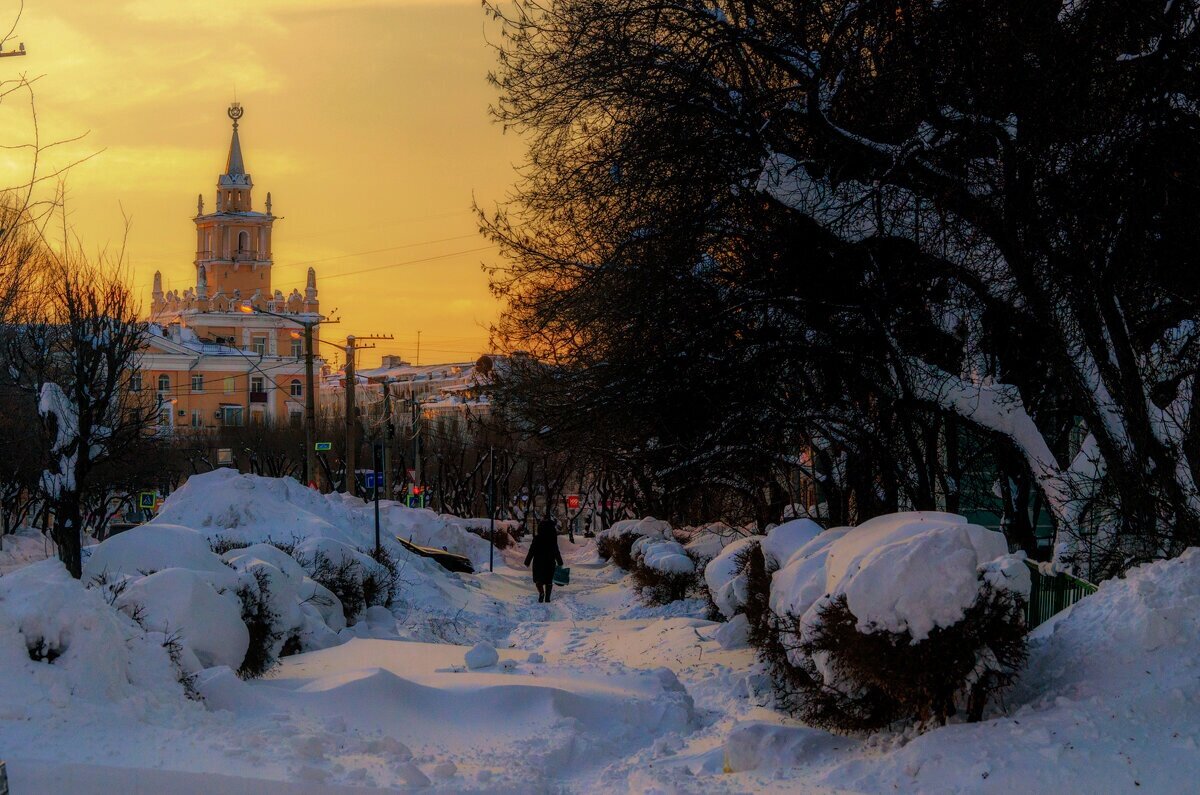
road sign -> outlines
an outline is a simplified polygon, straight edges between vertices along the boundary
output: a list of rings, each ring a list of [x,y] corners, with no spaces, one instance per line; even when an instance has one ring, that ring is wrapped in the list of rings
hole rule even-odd
[[[332,442],[316,442],[314,445],[314,449],[319,452],[332,450]]]
[[[377,487],[382,487],[384,482],[383,472],[369,472],[364,475],[365,485],[366,489],[373,489]]]
[[[157,495],[153,492],[143,492],[139,494],[139,499],[138,506],[142,509],[154,509],[156,505]]]
[[[580,506],[580,496],[577,494],[566,495],[566,502],[568,510],[578,510]]]

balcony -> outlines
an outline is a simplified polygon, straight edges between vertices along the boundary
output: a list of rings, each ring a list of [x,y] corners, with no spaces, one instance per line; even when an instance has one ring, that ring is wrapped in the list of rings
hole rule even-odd
[[[268,401],[268,393],[265,391],[251,391],[249,394],[249,399],[251,404],[266,404]]]

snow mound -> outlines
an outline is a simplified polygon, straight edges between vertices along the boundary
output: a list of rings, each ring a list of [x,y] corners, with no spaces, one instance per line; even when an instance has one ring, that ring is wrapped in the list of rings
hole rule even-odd
[[[978,599],[983,567],[1009,555],[1004,535],[970,523],[962,516],[937,512],[905,512],[876,517],[855,528],[837,528],[820,534],[792,554],[788,563],[772,576],[771,607],[778,613],[787,612],[803,617],[806,626],[816,626],[819,608],[829,601],[844,596],[860,632],[908,632],[915,643],[927,637],[932,628],[955,625]],[[1027,596],[1030,579],[1022,564],[1010,561],[987,567],[985,580]]]
[[[215,587],[211,578],[199,572],[178,568],[167,568],[136,580],[117,598],[116,606],[142,611],[144,627],[167,634],[178,633],[180,642],[194,657],[197,664],[187,664],[189,671],[223,664],[235,668],[241,665],[249,645],[249,633],[242,619],[241,601],[233,591]]]
[[[242,474],[227,468],[193,476],[168,498],[152,524],[174,524],[194,528],[210,539],[221,538],[240,543],[299,542],[315,538],[331,539],[353,547],[365,548],[374,544],[374,504],[343,494],[324,494],[308,488],[292,478],[274,478]],[[385,545],[399,549],[394,539],[397,535],[419,545],[439,548],[467,556],[477,563],[487,560],[489,544],[454,521],[427,510],[410,508],[384,499],[380,503],[381,534]]]
[[[86,558],[83,568],[84,578],[146,575],[165,568],[179,568],[219,575],[229,575],[231,571],[212,550],[205,535],[191,528],[170,523],[158,521],[136,527],[107,539],[103,543],[84,549]]]
[[[145,631],[130,618],[107,603],[98,589],[88,589],[72,578],[59,561],[49,560],[30,565],[0,578],[0,663],[6,672],[0,679],[0,712],[4,718],[31,719],[56,710],[75,709],[80,701],[103,706],[122,702],[132,711],[171,703],[182,705],[186,698],[159,633]]]
[[[762,542],[763,552],[767,559],[769,568],[782,568],[793,558],[798,551],[822,532],[821,526],[806,517],[786,522],[771,529]]]
[[[714,558],[706,565],[704,572],[705,582],[713,601],[725,618],[730,619],[742,609],[748,597],[746,578],[738,565],[738,557],[747,550],[761,543],[762,536],[742,538],[729,544]]]

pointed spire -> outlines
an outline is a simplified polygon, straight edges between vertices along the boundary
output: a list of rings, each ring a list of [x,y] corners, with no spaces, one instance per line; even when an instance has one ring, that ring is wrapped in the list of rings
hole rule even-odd
[[[162,277],[160,271],[155,271],[153,278],[152,297],[156,300],[161,299],[163,295],[162,284]]]
[[[238,133],[238,121],[244,113],[240,103],[234,102],[229,106],[228,115],[233,121],[233,131],[225,172],[229,176],[245,176],[245,170]]]
[[[309,267],[307,274],[307,278],[305,294],[306,300],[311,301],[315,299],[317,295],[315,268]]]
[[[202,194],[198,194],[197,215],[204,215],[204,203]]]

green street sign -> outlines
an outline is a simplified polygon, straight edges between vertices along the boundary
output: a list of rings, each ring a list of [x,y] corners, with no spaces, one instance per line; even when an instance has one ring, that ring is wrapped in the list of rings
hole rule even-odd
[[[314,446],[316,451],[330,451],[332,448],[332,442],[316,442]]]

